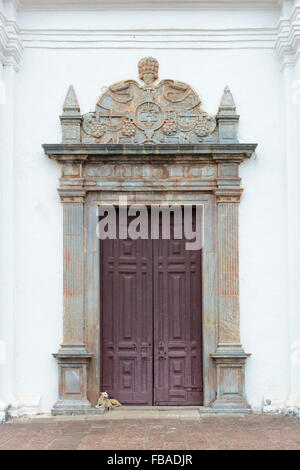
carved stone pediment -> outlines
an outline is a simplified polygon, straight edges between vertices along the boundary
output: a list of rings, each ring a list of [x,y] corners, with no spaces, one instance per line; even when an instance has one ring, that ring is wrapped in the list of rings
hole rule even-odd
[[[79,106],[73,86],[70,86],[63,107],[63,113],[60,117],[62,125],[62,143],[70,143],[116,145],[167,145],[205,144],[209,145],[218,143],[225,144],[237,143],[237,125],[239,117],[236,113],[236,109],[229,87],[225,88],[219,109],[215,117],[202,110],[200,98],[197,94],[188,84],[175,80],[162,80],[156,84],[158,77],[158,61],[150,56],[140,60],[138,65],[141,84],[134,80],[126,80],[118,82],[108,87],[99,98],[96,104],[95,111],[81,115]]]
[[[203,141],[216,142],[215,132],[216,120],[201,109],[201,102],[197,94],[188,84],[174,80],[163,80],[155,84],[158,77],[158,63],[156,59],[147,56],[139,61],[139,75],[143,85],[133,80],[121,81],[110,86],[98,99],[95,111],[83,115],[82,126],[82,143],[134,143],[138,144],[149,143],[198,143]]]
[[[99,98],[94,112],[82,115],[73,86],[69,87],[60,118],[62,126],[62,144],[43,144],[46,154],[60,163],[62,171],[59,183],[59,194],[63,203],[64,243],[64,318],[63,343],[56,357],[59,365],[59,398],[52,410],[54,414],[94,412],[90,405],[96,403],[101,386],[100,363],[101,352],[100,334],[102,317],[99,295],[101,258],[96,230],[98,219],[96,208],[99,204],[117,205],[120,197],[126,195],[130,204],[202,205],[205,213],[204,229],[205,243],[202,249],[203,309],[203,355],[204,405],[225,410],[249,411],[244,389],[244,369],[247,356],[240,343],[239,320],[238,246],[238,205],[242,193],[239,165],[255,151],[256,144],[238,143],[237,130],[239,119],[230,89],[226,86],[215,118],[202,111],[200,98],[189,85],[173,80],[164,80],[155,85],[158,75],[158,61],[148,57],[139,61],[139,75],[143,85],[133,80],[122,81],[110,86]]]

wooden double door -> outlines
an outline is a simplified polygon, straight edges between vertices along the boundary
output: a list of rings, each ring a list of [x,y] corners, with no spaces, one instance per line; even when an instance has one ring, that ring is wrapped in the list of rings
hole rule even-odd
[[[101,336],[101,391],[107,391],[111,397],[117,398],[121,403],[131,405],[201,405],[203,401],[201,297],[201,251],[186,251],[184,239],[174,239],[171,229],[171,240],[134,240],[128,239],[102,240],[100,244],[101,284],[100,288],[101,310],[100,332]]]

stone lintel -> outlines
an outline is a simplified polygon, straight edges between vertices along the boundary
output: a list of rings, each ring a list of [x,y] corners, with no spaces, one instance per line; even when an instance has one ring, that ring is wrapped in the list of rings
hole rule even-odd
[[[66,162],[70,161],[77,162],[83,162],[93,157],[93,161],[101,160],[106,158],[109,162],[114,156],[120,162],[128,156],[129,161],[133,161],[133,156],[138,157],[140,161],[155,161],[155,158],[163,156],[171,160],[175,158],[179,158],[183,160],[193,157],[197,159],[205,159],[223,162],[228,161],[239,163],[246,159],[251,157],[258,144],[229,143],[223,144],[148,144],[141,145],[137,144],[90,144],[66,143],[64,144],[43,144],[43,149],[48,156],[58,161]]]

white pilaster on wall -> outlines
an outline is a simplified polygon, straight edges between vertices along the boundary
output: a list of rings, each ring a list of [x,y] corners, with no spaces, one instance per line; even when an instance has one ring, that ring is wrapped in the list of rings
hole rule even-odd
[[[287,223],[288,245],[288,310],[290,341],[290,388],[287,403],[287,412],[299,414],[300,410],[300,301],[299,296],[300,274],[300,249],[299,245],[300,235],[300,194],[299,187],[300,165],[300,141],[298,136],[300,123],[299,119],[300,115],[299,109],[300,107],[300,60],[299,56],[300,50],[300,2],[295,0],[290,15],[290,36],[292,43],[290,49],[293,53],[293,62],[286,61],[286,64],[283,70],[285,90],[286,121],[286,167],[287,189]]]
[[[300,339],[299,288],[300,280],[299,275],[300,257],[299,242],[300,238],[299,221],[300,202],[299,181],[299,158],[300,152],[299,141],[297,144],[297,107],[300,103],[296,103],[294,86],[296,81],[295,78],[295,66],[290,65],[286,65],[283,71],[284,76],[286,117],[285,123],[286,125],[286,164],[287,210],[287,240],[288,284],[288,310],[290,341],[290,386],[289,395],[287,403],[288,407],[300,407]]]
[[[14,120],[15,98],[15,85],[17,64],[14,48],[11,48],[11,25],[15,20],[14,2],[0,2],[0,27],[3,33],[0,45],[0,172],[0,224],[1,228],[0,235],[0,289],[1,293],[0,300],[0,420],[4,420],[9,405],[11,410],[17,406],[15,396],[14,382],[15,340],[15,322],[14,299],[15,290],[14,273],[14,255],[15,251],[14,240],[14,217],[15,213],[14,206]]]
[[[282,67],[289,64],[295,65],[299,55],[300,37],[300,0],[283,0],[280,20],[278,26],[278,32],[275,47],[278,57],[281,63]]]
[[[300,59],[300,0],[285,0],[282,5],[282,16],[280,21],[276,49],[282,68],[284,92],[285,116],[285,147],[286,191],[286,219],[287,239],[287,260],[288,282],[287,317],[289,324],[289,346],[290,381],[286,396],[281,396],[274,395],[274,404],[271,396],[267,401],[265,411],[273,411],[280,410],[288,414],[295,414],[300,416],[300,297],[299,293],[300,279],[300,192],[299,188],[300,176]]]
[[[15,72],[12,65],[3,67],[3,79],[5,95],[5,102],[1,104],[0,119],[1,123],[0,128],[1,154],[1,208],[0,212],[1,216],[1,273],[0,277],[1,281],[1,325],[0,332],[1,338],[2,354],[0,382],[1,395],[7,400],[11,401],[11,397],[14,392],[13,378],[14,364],[14,253],[14,173],[13,130],[14,114],[13,116],[14,98],[14,90]]]

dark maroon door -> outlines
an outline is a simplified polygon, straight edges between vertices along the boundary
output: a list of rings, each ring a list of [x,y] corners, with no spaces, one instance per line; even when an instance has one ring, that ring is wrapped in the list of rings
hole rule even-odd
[[[199,405],[203,403],[202,378],[201,284],[201,251],[185,251],[185,240],[175,240],[171,235],[171,240],[106,240],[100,242],[101,262],[101,353],[101,391],[106,391],[124,404],[149,405],[155,404],[166,405]]]
[[[101,299],[102,351],[101,372],[102,380],[101,391],[106,391],[113,397],[118,399],[125,404],[151,405],[153,401],[153,365],[152,361],[153,337],[152,244],[147,240],[107,240],[100,241],[101,263],[101,281],[102,287],[100,293]]]
[[[172,240],[153,240],[154,320],[154,403],[158,405],[185,405],[202,404],[203,398],[202,375],[202,365],[201,302],[201,250],[193,251],[185,250],[185,240]]]

